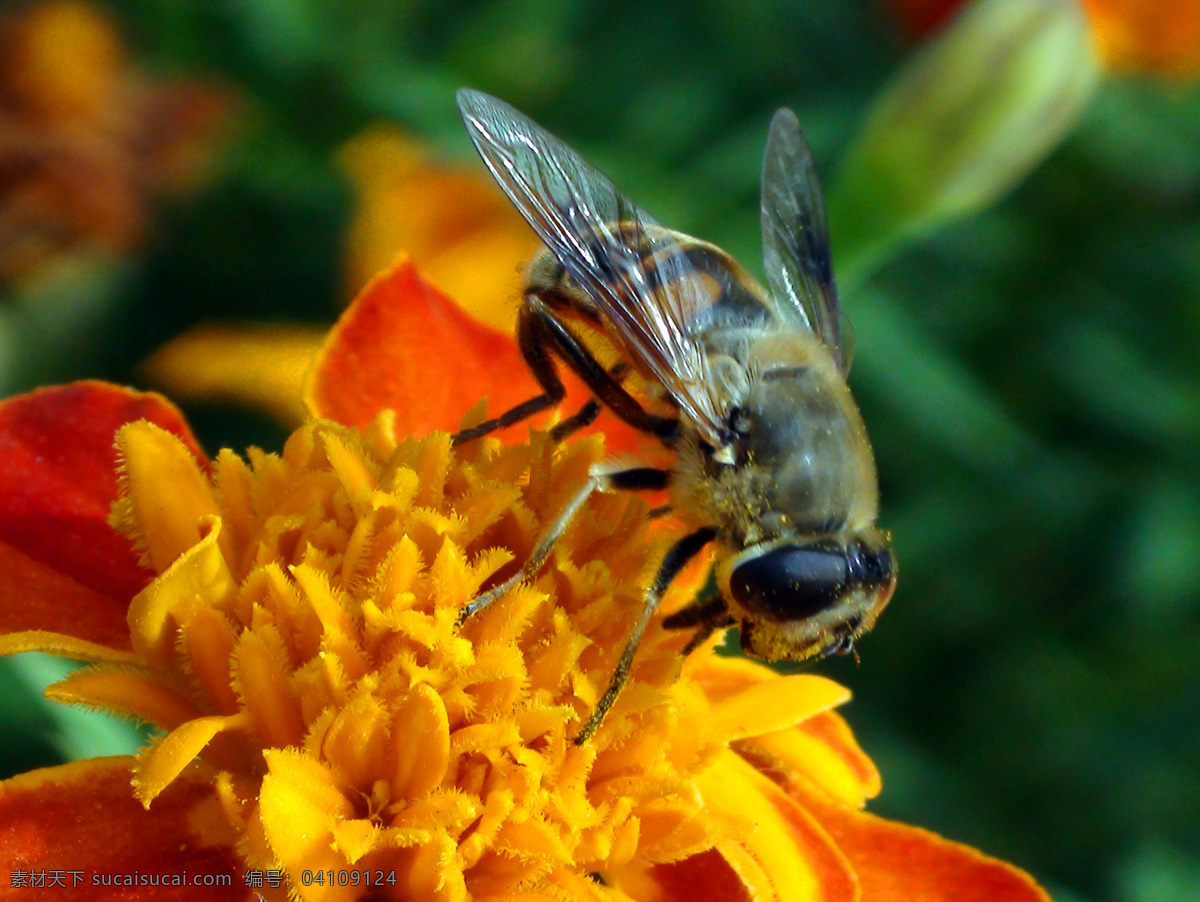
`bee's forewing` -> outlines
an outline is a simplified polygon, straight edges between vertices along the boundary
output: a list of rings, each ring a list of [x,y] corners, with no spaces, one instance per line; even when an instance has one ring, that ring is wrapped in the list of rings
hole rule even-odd
[[[803,325],[822,340],[843,372],[847,369],[848,361],[843,342],[837,291],[832,268],[830,245],[824,203],[811,152],[794,114],[789,109],[780,109],[772,120],[763,162],[761,216],[766,277],[778,314],[785,320]]]
[[[462,88],[458,93],[458,103],[468,134],[496,181],[575,281],[594,301],[625,352],[648,369],[692,420],[715,435],[723,420],[719,401],[706,384],[705,350],[686,329],[689,315],[702,304],[682,254],[648,264],[649,230],[660,231],[652,218],[619,192],[608,178],[588,164],[566,144],[505,103],[480,92]]]

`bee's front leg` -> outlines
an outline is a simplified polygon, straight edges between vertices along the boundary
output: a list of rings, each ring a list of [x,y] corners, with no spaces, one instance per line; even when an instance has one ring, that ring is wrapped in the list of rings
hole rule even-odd
[[[523,567],[513,576],[472,600],[460,611],[459,624],[504,595],[519,583],[536,574],[549,556],[554,547],[591,494],[596,491],[627,490],[661,490],[667,486],[670,472],[655,468],[642,467],[610,472],[595,468],[584,484],[559,513],[539,540]]]
[[[736,625],[737,619],[729,612],[727,603],[723,597],[719,596],[701,601],[697,601],[664,619],[663,624],[664,629],[681,629],[696,628],[696,632],[683,648],[681,654],[686,656],[696,649],[716,631]]]

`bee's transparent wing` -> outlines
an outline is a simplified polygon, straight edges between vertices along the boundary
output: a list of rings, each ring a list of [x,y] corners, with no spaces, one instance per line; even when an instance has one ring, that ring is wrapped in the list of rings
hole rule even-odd
[[[704,306],[685,254],[665,254],[652,258],[653,236],[662,234],[653,219],[620,193],[608,178],[585,162],[575,151],[512,107],[479,91],[460,89],[458,103],[468,134],[497,182],[578,285],[593,299],[624,351],[656,377],[683,410],[716,444],[723,417],[719,400],[707,383],[705,351],[687,330],[690,314]]]
[[[781,109],[773,116],[764,157],[762,184],[761,215],[766,276],[777,312],[787,321],[800,323],[819,337],[829,350],[842,373],[847,370],[849,361],[843,343],[837,291],[832,268],[830,245],[824,203],[811,152],[794,114],[789,109]]]

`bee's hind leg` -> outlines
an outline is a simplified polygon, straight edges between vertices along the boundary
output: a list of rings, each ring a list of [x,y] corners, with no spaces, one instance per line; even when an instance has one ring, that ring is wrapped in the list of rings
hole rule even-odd
[[[557,443],[562,441],[579,430],[586,427],[595,421],[601,410],[600,404],[594,399],[589,399],[576,413],[564,419],[554,426],[550,431],[551,440]]]
[[[499,416],[452,435],[452,444],[457,445],[479,438],[519,422],[556,405],[566,397],[566,391],[542,338],[537,315],[528,305],[523,305],[519,314],[517,335],[520,352],[531,372],[543,390],[543,393],[517,405]]]
[[[517,337],[521,353],[527,365],[544,392],[520,404],[497,417],[455,434],[451,443],[458,445],[514,424],[560,403],[566,397],[566,389],[556,370],[555,355],[580,377],[597,398],[556,426],[551,435],[558,440],[587,425],[599,414],[601,404],[635,428],[654,435],[668,443],[678,431],[677,420],[648,413],[620,383],[625,371],[619,364],[614,373],[606,369],[579,338],[560,319],[547,304],[531,293],[519,313]]]
[[[623,650],[607,689],[587,722],[573,740],[576,745],[584,744],[598,728],[620,692],[628,678],[635,653],[643,635],[667,588],[684,566],[716,536],[716,529],[705,527],[690,534],[677,541],[666,554],[654,578],[645,595],[643,609]]]

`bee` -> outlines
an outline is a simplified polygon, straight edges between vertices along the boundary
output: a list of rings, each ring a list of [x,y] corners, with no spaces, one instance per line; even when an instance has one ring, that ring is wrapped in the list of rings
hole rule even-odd
[[[581,744],[595,732],[627,678],[636,649],[668,586],[688,561],[714,543],[717,597],[698,600],[664,620],[664,627],[696,630],[685,654],[719,629],[738,625],[743,651],[765,661],[796,660],[854,653],[854,641],[871,629],[893,594],[897,570],[885,533],[877,528],[878,488],[873,454],[861,416],[846,384],[848,363],[833,273],[824,204],[810,151],[793,112],[781,108],[771,122],[763,164],[761,208],[766,290],[723,249],[659,225],[566,144],[502,101],[464,88],[456,96],[467,132],[494,179],[546,245],[528,266],[517,330],[519,347],[543,393],[453,438],[458,445],[557,405],[566,395],[556,367],[563,364],[581,378],[595,397],[552,430],[557,440],[590,423],[604,406],[629,425],[657,439],[672,454],[669,468],[597,466],[543,535],[518,573],[469,602],[464,620],[537,572],[572,519],[595,491],[666,489],[670,507],[691,530],[670,547],[645,593],[644,602],[605,695],[574,741]],[[598,359],[596,336],[616,350],[618,363],[606,366]]]

